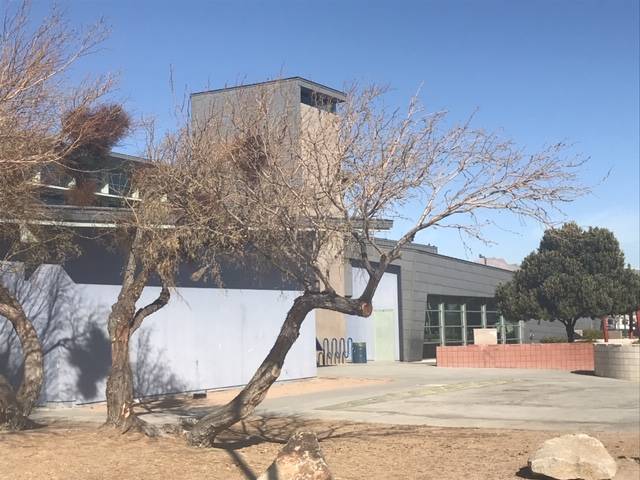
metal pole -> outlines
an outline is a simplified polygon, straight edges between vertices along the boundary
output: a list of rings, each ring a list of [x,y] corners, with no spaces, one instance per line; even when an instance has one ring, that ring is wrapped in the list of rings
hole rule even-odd
[[[444,302],[438,305],[438,313],[440,329],[440,338],[441,346],[445,346],[446,343],[445,326]]]
[[[603,334],[604,342],[608,344],[609,339],[608,324],[608,317],[604,315],[601,319]]]
[[[467,321],[466,308],[466,304],[462,304],[461,306],[462,326],[462,339],[463,345],[467,345]]]

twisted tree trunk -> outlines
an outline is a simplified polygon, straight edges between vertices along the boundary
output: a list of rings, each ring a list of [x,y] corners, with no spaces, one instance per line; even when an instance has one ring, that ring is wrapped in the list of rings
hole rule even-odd
[[[249,382],[236,397],[223,407],[204,417],[191,429],[187,438],[190,445],[197,446],[212,446],[217,435],[231,426],[251,415],[255,409],[264,399],[271,385],[278,379],[287,354],[299,335],[301,326],[307,314],[311,311],[319,308],[331,310],[353,315],[369,316],[373,310],[370,301],[361,299],[349,299],[333,293],[313,293],[307,292],[295,299],[294,303],[288,313],[277,338],[272,348]]]
[[[128,422],[133,421],[133,377],[130,362],[129,351],[130,329],[128,325],[128,318],[120,314],[115,313],[116,309],[114,305],[114,312],[109,320],[110,325],[111,353],[111,369],[107,381],[106,389],[107,409],[107,424],[124,429],[128,429],[132,426]]]
[[[4,377],[0,378],[0,424],[11,429],[19,429],[26,428],[30,423],[27,419],[38,399],[42,386],[44,377],[43,356],[43,349],[34,326],[27,317],[22,307],[16,298],[5,286],[0,284],[0,314],[10,322],[20,342],[24,358],[23,377],[21,384],[16,394]]]
[[[170,298],[170,290],[163,280],[161,292],[156,300],[142,308],[136,310],[135,306],[141,295],[151,273],[149,268],[138,268],[136,256],[136,251],[140,246],[142,236],[136,235],[133,245],[129,253],[122,286],[116,302],[113,306],[108,321],[108,328],[111,345],[111,368],[106,385],[107,414],[106,425],[120,429],[124,432],[131,430],[139,431],[152,435],[156,432],[134,414],[134,397],[133,374],[131,369],[129,348],[131,336],[142,324],[145,318],[154,313],[166,305]]]
[[[347,298],[339,295],[333,290],[322,292],[306,292],[294,300],[294,304],[289,311],[273,346],[251,379],[238,395],[224,406],[199,420],[188,433],[187,442],[194,446],[213,446],[216,436],[234,424],[248,417],[264,399],[269,389],[279,376],[286,356],[298,337],[302,323],[309,312],[315,309],[325,309],[347,314],[368,317],[373,311],[372,300],[378,285],[387,267],[394,257],[382,255],[376,269],[367,264],[369,279],[362,295],[358,299]]]
[[[156,431],[136,416],[134,410],[134,394],[133,375],[130,363],[130,355],[129,348],[131,336],[142,324],[145,318],[154,313],[166,305],[170,298],[170,292],[167,286],[163,285],[160,294],[155,301],[136,311],[135,304],[142,292],[142,288],[138,289],[136,285],[146,283],[147,274],[143,272],[134,286],[127,289],[123,288],[109,318],[109,332],[111,343],[111,368],[107,381],[106,393],[107,403],[107,417],[106,424],[120,429],[124,432],[131,430],[140,431],[153,436]]]

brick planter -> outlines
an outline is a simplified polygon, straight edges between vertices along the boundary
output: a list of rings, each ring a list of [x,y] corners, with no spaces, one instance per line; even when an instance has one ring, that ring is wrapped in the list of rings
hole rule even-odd
[[[640,382],[640,345],[602,344],[595,344],[595,374],[599,376]]]
[[[437,347],[436,357],[438,367],[487,368],[516,368],[539,369],[551,369],[573,371],[594,371],[594,346],[590,343],[550,343],[548,344],[521,344],[453,346]]]

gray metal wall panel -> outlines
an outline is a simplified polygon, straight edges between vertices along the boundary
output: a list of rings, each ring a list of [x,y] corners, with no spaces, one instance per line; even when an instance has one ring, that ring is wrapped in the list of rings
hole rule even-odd
[[[393,263],[401,268],[403,356],[403,361],[416,361],[422,359],[422,350],[427,294],[493,297],[496,285],[511,279],[512,272],[472,262],[457,259],[433,253],[430,248],[411,245],[402,252],[402,258]]]

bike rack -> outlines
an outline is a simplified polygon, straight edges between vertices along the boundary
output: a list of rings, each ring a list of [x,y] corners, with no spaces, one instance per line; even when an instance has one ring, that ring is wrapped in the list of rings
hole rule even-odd
[[[339,338],[334,337],[330,338],[323,338],[322,343],[321,350],[318,350],[318,355],[317,362],[318,366],[322,366],[344,364],[351,355],[353,340],[351,337],[345,338],[343,337]],[[317,347],[320,346],[318,342]]]

